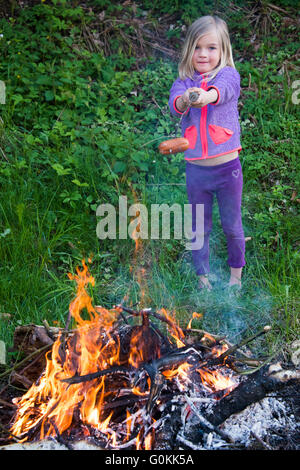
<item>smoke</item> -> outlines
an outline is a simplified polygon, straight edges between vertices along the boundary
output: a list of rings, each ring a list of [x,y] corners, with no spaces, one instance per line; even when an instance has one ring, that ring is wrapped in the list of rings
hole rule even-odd
[[[243,270],[242,279],[242,287],[240,290],[236,288],[238,286],[229,287],[230,269],[226,261],[226,243],[220,248],[218,236],[211,245],[219,245],[211,247],[210,268],[209,279],[213,287],[212,291],[198,290],[196,281],[196,286],[192,291],[190,297],[190,302],[194,302],[195,308],[203,313],[202,328],[214,334],[224,335],[230,340],[235,341],[246,334],[254,332],[266,325],[273,323],[272,313],[275,304],[275,300],[263,279],[258,278],[255,263],[251,264],[251,258]]]

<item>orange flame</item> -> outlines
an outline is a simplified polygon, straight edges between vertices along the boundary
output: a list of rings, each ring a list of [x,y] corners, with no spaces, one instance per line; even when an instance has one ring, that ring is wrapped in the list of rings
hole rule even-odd
[[[91,388],[91,382],[75,384],[70,387],[60,380],[77,374],[82,375],[93,373],[119,363],[119,342],[117,337],[112,337],[111,330],[118,314],[117,310],[107,310],[101,307],[93,308],[91,299],[86,290],[88,284],[95,285],[94,279],[88,272],[88,268],[83,260],[83,268],[81,272],[78,267],[76,276],[69,274],[69,279],[75,279],[77,283],[77,294],[70,306],[70,311],[78,326],[75,335],[65,343],[60,335],[53,345],[51,354],[46,355],[46,368],[38,383],[33,385],[18,403],[18,409],[15,421],[12,427],[12,432],[18,436],[25,434],[40,422],[41,426],[40,438],[55,434],[54,425],[48,425],[48,431],[45,431],[45,423],[54,423],[61,434],[71,426],[75,409],[79,409],[83,424],[89,424],[105,432],[110,417],[101,422],[102,407],[106,395],[104,378],[98,381],[94,380]],[[90,320],[84,320],[80,314],[83,309],[87,310]]]
[[[193,312],[192,316],[187,326],[187,329],[191,329],[192,320],[195,318],[202,318],[203,315],[196,312]]]
[[[116,383],[116,390],[111,388],[105,376],[85,382],[74,383],[71,385],[61,380],[76,375],[85,375],[101,371],[120,364],[120,339],[113,329],[121,310],[120,308],[108,310],[100,306],[93,306],[91,297],[87,294],[87,287],[95,284],[95,278],[89,274],[87,265],[82,261],[83,269],[76,268],[76,275],[68,274],[69,278],[77,283],[76,296],[70,305],[70,313],[77,325],[75,332],[66,340],[63,331],[52,346],[52,351],[46,354],[46,367],[39,380],[16,402],[18,407],[14,422],[10,430],[16,436],[20,437],[22,442],[27,441],[29,432],[39,433],[40,438],[56,435],[57,431],[61,434],[72,429],[72,424],[80,416],[81,424],[86,435],[89,426],[106,436],[108,442],[114,448],[128,445],[133,429],[139,426],[140,430],[135,440],[136,449],[151,449],[154,441],[154,425],[149,426],[149,421],[145,426],[142,407],[132,416],[128,410],[122,423],[123,429],[120,433],[113,420],[113,411],[108,413],[105,408],[108,397],[120,395],[120,385]],[[128,363],[136,368],[154,352],[154,357],[160,357],[160,350],[153,351],[155,346],[147,344],[147,316],[143,325],[137,328],[131,338]],[[233,382],[219,372],[199,369],[203,385],[211,390],[217,390],[235,386]],[[161,309],[160,313],[166,321],[170,335],[174,338],[178,347],[185,347],[185,335],[176,321],[175,313],[171,314],[165,309]],[[166,380],[178,379],[178,386],[183,387],[189,380],[190,363],[183,363],[179,367],[163,371]],[[151,386],[149,377],[141,389],[136,387],[130,389],[133,394],[143,396],[148,395]],[[214,355],[222,355],[223,349],[215,348]],[[88,320],[83,318],[82,311],[88,311]],[[119,379],[124,381],[124,387],[129,386],[125,379]],[[193,319],[201,315],[193,312]]]
[[[168,329],[171,336],[175,339],[177,347],[182,347],[186,345],[183,341],[184,337],[184,334],[182,330],[176,322],[175,316],[175,312],[172,316],[165,308],[161,308],[159,312],[160,313],[165,317],[168,322]]]
[[[224,375],[219,371],[212,371],[201,369],[197,369],[197,372],[199,372],[202,382],[205,388],[206,388],[210,391],[216,391],[228,389],[227,392],[228,393],[236,387],[236,382],[232,380],[233,379]]]

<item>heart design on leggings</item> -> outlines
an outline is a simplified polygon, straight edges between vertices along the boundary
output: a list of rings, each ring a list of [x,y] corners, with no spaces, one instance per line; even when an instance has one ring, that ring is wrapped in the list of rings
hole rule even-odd
[[[232,175],[236,178],[238,178],[239,174],[239,169],[234,170],[232,171]]]

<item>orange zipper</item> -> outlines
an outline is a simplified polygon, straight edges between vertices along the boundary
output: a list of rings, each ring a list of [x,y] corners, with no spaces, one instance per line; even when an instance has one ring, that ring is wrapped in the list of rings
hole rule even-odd
[[[207,135],[206,131],[207,115],[207,105],[202,108],[201,107],[200,127],[200,133],[202,148],[202,158],[206,158],[208,155],[208,150]],[[203,78],[200,88],[203,88],[206,92],[207,88],[207,83]]]

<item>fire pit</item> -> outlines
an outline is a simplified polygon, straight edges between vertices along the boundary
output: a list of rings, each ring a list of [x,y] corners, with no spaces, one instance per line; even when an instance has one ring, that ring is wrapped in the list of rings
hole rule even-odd
[[[77,295],[71,304],[66,328],[59,331],[57,337],[50,341],[49,350],[46,355],[46,365],[41,375],[22,397],[13,400],[17,408],[9,431],[12,437],[22,443],[50,440],[55,440],[66,448],[73,449],[80,442],[103,449],[152,450],[223,448],[242,448],[241,444],[232,431],[234,422],[229,429],[221,425],[231,416],[264,399],[267,394],[283,386],[299,382],[299,370],[284,370],[280,364],[272,364],[252,358],[244,349],[245,345],[258,336],[267,333],[270,327],[265,327],[255,335],[235,345],[229,344],[226,339],[192,328],[192,320],[200,315],[195,312],[186,328],[179,327],[174,315],[164,309],[157,311],[145,308],[138,311],[120,304],[111,309],[93,305],[87,290],[88,284],[94,285],[94,280],[83,260],[83,270],[77,269],[77,275],[69,277],[77,282]],[[263,446],[264,442],[253,430],[251,436]],[[72,318],[76,323],[76,329],[68,329]]]

